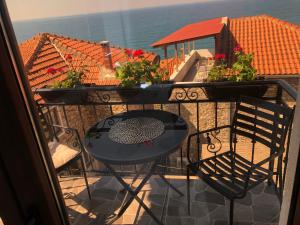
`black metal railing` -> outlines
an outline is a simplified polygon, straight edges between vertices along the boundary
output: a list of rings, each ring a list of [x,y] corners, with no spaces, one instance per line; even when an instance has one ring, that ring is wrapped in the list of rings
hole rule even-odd
[[[117,113],[137,109],[157,109],[169,111],[177,114],[184,118],[188,123],[190,128],[190,132],[201,131],[230,124],[238,95],[234,95],[235,91],[254,89],[261,90],[262,85],[264,90],[261,97],[263,99],[285,105],[290,107],[294,106],[297,95],[296,90],[284,80],[258,80],[260,81],[231,83],[232,82],[206,83],[180,83],[168,84],[148,89],[143,89],[135,88],[128,90],[113,86],[90,87],[75,89],[59,89],[57,90],[45,89],[34,90],[37,99],[40,99],[39,95],[48,101],[39,100],[38,105],[43,113],[48,123],[53,124],[59,124],[78,129],[82,138],[89,127],[100,120]],[[196,152],[191,156],[197,159],[203,157],[207,157],[212,154],[218,154],[225,147],[229,132],[222,132],[217,129],[217,131],[209,131],[202,137],[197,136],[193,144]],[[168,172],[173,173],[182,173],[183,166],[186,161],[186,148],[185,145],[176,153],[171,157],[171,161],[168,168]],[[208,90],[222,91],[224,88],[233,90],[226,95],[210,96]],[[288,140],[285,157],[283,159],[284,168],[282,176],[284,182],[286,171],[286,165],[288,162]],[[93,165],[95,170],[102,169],[101,165]],[[205,154],[205,149],[208,150]]]

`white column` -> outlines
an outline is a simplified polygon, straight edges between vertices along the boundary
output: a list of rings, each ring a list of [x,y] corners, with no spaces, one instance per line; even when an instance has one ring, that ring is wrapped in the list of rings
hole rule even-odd
[[[300,89],[298,89],[298,95],[297,99],[293,125],[291,136],[289,153],[288,158],[287,169],[285,183],[283,193],[283,198],[280,215],[279,225],[287,225],[288,223],[288,217],[290,209],[290,206],[292,198],[292,193],[295,180],[294,179],[296,172],[297,165],[299,153],[300,141]],[[295,179],[300,179],[299,177]],[[300,81],[299,84],[300,86]]]

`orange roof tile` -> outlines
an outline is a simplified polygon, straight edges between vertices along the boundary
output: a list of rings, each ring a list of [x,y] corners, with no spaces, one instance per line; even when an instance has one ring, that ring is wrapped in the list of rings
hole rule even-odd
[[[219,17],[221,18],[216,18],[209,20],[197,22],[198,23],[189,24],[183,27],[168,35],[160,40],[155,42],[156,43],[151,44],[152,47],[157,47],[164,46],[176,43],[184,42],[185,41],[199,39],[208,37],[213,36],[220,33],[222,30],[224,26],[224,22],[227,18]]]
[[[253,53],[254,58],[253,61],[253,66],[256,68],[259,75],[296,75],[300,74],[300,26],[287,22],[278,19],[267,15],[261,15],[259,16],[253,16],[230,19],[229,24],[229,34],[228,53],[229,63],[232,63],[234,59],[233,48],[238,44],[240,45],[245,53]]]
[[[114,78],[114,71],[108,69],[104,67],[104,60],[101,46],[97,43],[53,34],[43,33],[35,36],[19,45],[24,64],[27,77],[32,88],[40,88],[52,84],[56,81],[65,79],[68,68],[68,64],[64,58],[65,54],[72,54],[72,65],[78,66],[83,65],[87,65],[87,72],[83,82],[88,83],[93,83],[97,85],[116,85],[120,82]],[[120,63],[128,61],[128,58],[124,50],[120,47],[110,46],[112,54],[112,58],[113,64],[120,61]],[[53,75],[47,74],[47,69],[51,67],[60,68],[63,70]],[[156,55],[150,52],[144,52],[144,57],[149,60],[153,60]]]

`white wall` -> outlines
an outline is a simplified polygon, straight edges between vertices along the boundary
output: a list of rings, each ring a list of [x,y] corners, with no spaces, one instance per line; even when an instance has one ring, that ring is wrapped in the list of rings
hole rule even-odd
[[[206,58],[214,56],[214,49],[199,49],[197,50],[192,50],[189,55],[186,55],[185,57],[185,61],[180,64],[177,71],[175,70],[173,74],[170,76],[170,80],[177,82],[182,82],[190,69],[194,64],[195,60],[199,59],[201,57]]]
[[[285,184],[283,192],[283,201],[282,203],[280,216],[279,225],[287,225],[291,201],[292,197],[292,193],[294,184],[294,179],[296,172],[297,162],[299,153],[300,139],[300,87],[298,90],[298,97],[296,102],[296,106],[294,119],[291,136],[289,154],[288,158],[289,160],[287,166],[287,170]]]

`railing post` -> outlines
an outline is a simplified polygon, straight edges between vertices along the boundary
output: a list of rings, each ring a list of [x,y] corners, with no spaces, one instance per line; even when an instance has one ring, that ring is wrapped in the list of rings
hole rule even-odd
[[[167,70],[170,71],[169,65],[168,58],[167,46],[164,46],[164,58],[166,59],[167,65]],[[170,73],[169,75],[171,75]]]
[[[67,119],[67,115],[66,110],[64,104],[62,107],[65,120],[67,128],[68,127],[70,127],[68,117]]]
[[[176,61],[176,71],[178,71],[178,47],[176,42],[174,46],[175,47],[175,51]]]
[[[275,183],[277,189],[278,183],[279,180],[279,195],[281,195],[282,183],[282,176],[284,174],[278,174],[279,168],[281,171],[281,167],[283,159],[281,156],[278,159],[277,163]],[[282,90],[280,86],[278,84],[277,88],[276,97],[276,104],[282,104]],[[273,171],[275,169],[274,166],[275,163],[274,160],[269,163],[269,169]],[[268,184],[271,184],[273,178],[270,178],[268,182]],[[270,151],[270,157],[272,153],[273,154],[274,153]],[[279,172],[282,173],[282,171]]]
[[[185,63],[185,44],[183,41],[182,46],[182,59]]]

